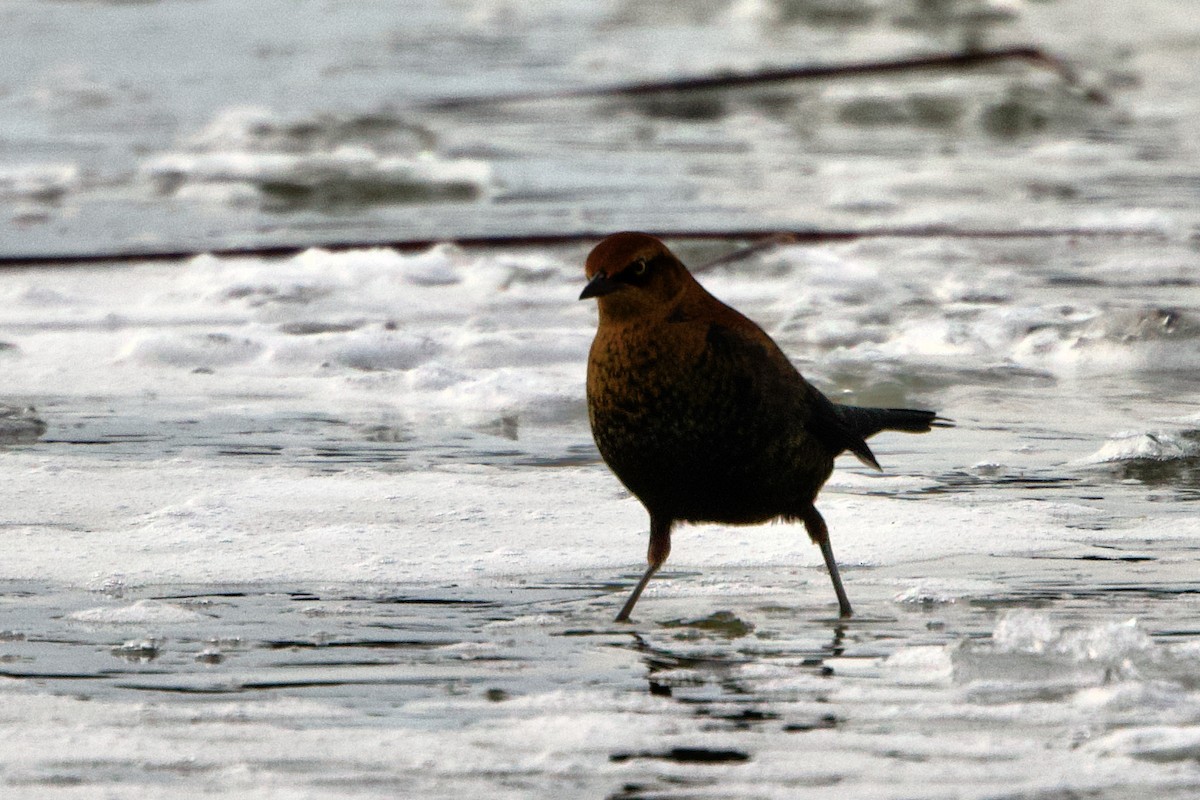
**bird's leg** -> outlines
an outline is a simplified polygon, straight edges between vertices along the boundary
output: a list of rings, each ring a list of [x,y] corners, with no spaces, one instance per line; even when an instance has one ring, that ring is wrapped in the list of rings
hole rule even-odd
[[[852,616],[852,609],[842,584],[838,568],[831,547],[828,530],[824,519],[814,507],[810,506],[802,517],[804,523],[809,536],[820,548],[837,596],[839,607],[839,617],[848,618]]]
[[[664,520],[651,516],[650,540],[648,551],[648,568],[634,589],[614,621],[623,622],[628,621],[630,614],[642,592],[651,578],[666,560],[670,552],[670,532],[672,520]]]

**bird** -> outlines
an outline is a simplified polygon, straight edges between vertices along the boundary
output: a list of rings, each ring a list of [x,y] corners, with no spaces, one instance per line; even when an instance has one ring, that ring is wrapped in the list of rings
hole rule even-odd
[[[877,471],[881,468],[865,440],[881,431],[928,432],[934,427],[952,427],[952,422],[926,410],[859,407],[834,403],[806,380],[774,341],[760,326],[709,293],[662,241],[646,233],[627,231],[607,236],[592,249],[584,264],[587,282],[578,299],[596,299],[599,323],[588,356],[586,383],[587,409],[593,437],[604,462],[649,513],[648,566],[615,620],[626,623],[644,588],[670,555],[672,530],[677,523],[757,524],[777,520],[802,523],[821,552],[836,595],[841,619],[853,614],[833,553],[827,525],[815,506],[816,495],[832,473],[836,456],[847,451]]]

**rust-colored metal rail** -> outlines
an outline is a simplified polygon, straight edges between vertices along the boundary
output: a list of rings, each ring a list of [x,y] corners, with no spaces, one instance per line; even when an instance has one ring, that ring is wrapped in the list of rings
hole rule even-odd
[[[388,248],[403,252],[420,251],[442,243],[451,243],[466,248],[521,248],[571,245],[597,242],[613,231],[577,231],[561,233],[539,233],[433,238],[415,238],[385,241],[371,240],[316,241],[302,244],[251,246],[194,250],[123,251],[111,253],[0,255],[0,269],[42,266],[78,266],[83,265],[181,261],[205,254],[226,258],[244,257],[273,258],[291,257],[313,247],[336,252],[368,248]],[[665,240],[764,241],[762,247],[783,244],[811,244],[881,238],[1023,239],[1130,237],[1162,239],[1166,235],[1154,228],[1085,228],[1081,227],[996,229],[968,229],[932,225],[909,227],[884,227],[857,229],[804,229],[794,230],[741,228],[714,230],[659,230],[650,232]]]
[[[420,109],[449,111],[466,110],[493,105],[553,100],[600,98],[634,98],[660,94],[731,89],[799,81],[868,76],[937,69],[969,69],[1005,61],[1027,62],[1054,72],[1070,85],[1078,88],[1095,102],[1107,102],[1105,95],[1097,89],[1084,87],[1077,74],[1064,60],[1032,45],[998,49],[922,55],[903,58],[829,65],[800,65],[764,69],[740,73],[726,72],[710,75],[582,88],[437,99],[418,104]]]

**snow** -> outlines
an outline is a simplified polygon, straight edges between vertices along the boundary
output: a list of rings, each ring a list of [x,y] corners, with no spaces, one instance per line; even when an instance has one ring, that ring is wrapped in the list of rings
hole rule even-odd
[[[69,619],[84,623],[124,625],[149,625],[160,624],[171,625],[201,620],[201,615],[187,609],[167,603],[150,600],[140,600],[132,604],[118,607],[98,607],[81,610],[68,615]]]

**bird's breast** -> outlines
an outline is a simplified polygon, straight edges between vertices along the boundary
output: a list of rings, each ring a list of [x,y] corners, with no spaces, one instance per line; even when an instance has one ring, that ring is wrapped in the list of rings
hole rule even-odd
[[[823,484],[832,459],[803,457],[806,437],[801,430],[799,410],[791,408],[785,398],[765,399],[763,382],[744,365],[720,358],[709,343],[709,325],[690,324],[599,329],[590,354],[587,385],[589,416],[598,450],[619,479],[653,512],[698,521],[752,522],[791,513],[794,498],[804,494],[804,484]]]
[[[704,379],[697,369],[704,341],[672,329],[677,326],[663,325],[650,327],[628,326],[612,330],[601,327],[592,345],[588,363],[587,392],[594,431],[598,420],[602,426],[598,434],[625,432],[644,438],[649,435],[669,432],[682,419],[694,417],[701,394],[705,392]]]

